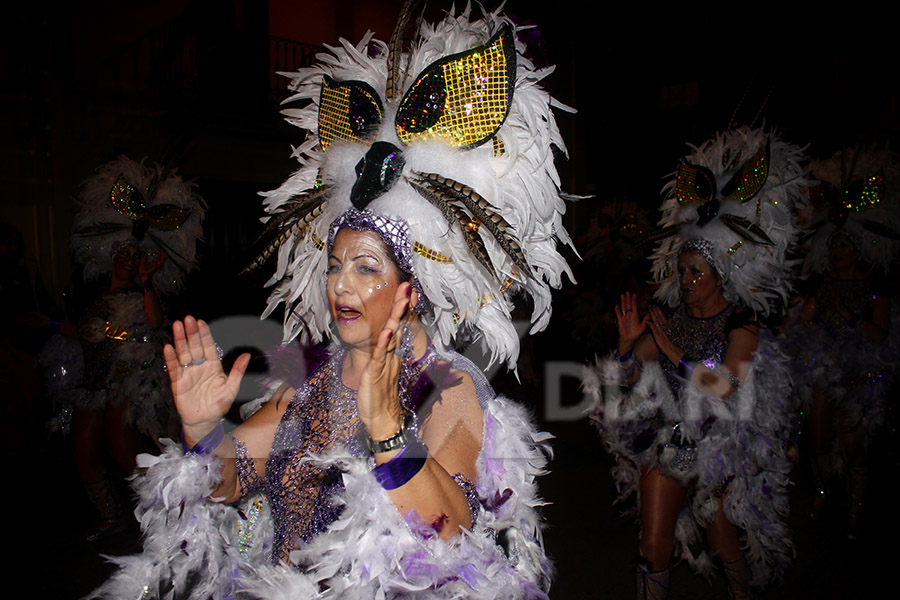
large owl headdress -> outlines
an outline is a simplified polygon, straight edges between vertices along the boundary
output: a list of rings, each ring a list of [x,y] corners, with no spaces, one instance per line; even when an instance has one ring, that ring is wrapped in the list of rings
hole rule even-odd
[[[811,160],[810,173],[817,183],[809,190],[810,206],[804,216],[810,235],[805,245],[804,274],[825,272],[829,266],[828,244],[834,235],[841,234],[850,239],[860,252],[861,260],[886,273],[900,248],[900,164],[896,155],[886,147],[865,146],[857,145],[824,160]]]
[[[788,251],[796,241],[797,228],[795,208],[807,183],[802,174],[800,148],[785,142],[763,128],[742,127],[721,133],[691,151],[682,161],[672,180],[662,189],[666,197],[661,207],[663,215],[653,239],[661,240],[653,256],[653,273],[659,284],[656,297],[672,306],[680,300],[680,285],[677,275],[677,259],[685,245],[701,253],[722,278],[724,294],[727,299],[766,316],[775,306],[783,306],[791,289],[792,261],[788,259]]]
[[[83,182],[78,198],[79,209],[75,217],[71,245],[75,260],[83,265],[85,279],[95,279],[111,271],[113,254],[116,248],[124,243],[140,245],[145,252],[164,251],[168,258],[153,275],[153,286],[161,294],[175,293],[182,288],[185,275],[196,266],[196,244],[202,235],[202,222],[205,212],[205,201],[196,193],[194,184],[183,180],[174,170],[144,159],[140,163],[123,156],[98,167],[96,174]]]
[[[464,336],[479,335],[492,357],[514,366],[519,352],[519,339],[511,321],[511,294],[524,293],[533,298],[532,332],[545,328],[551,312],[550,286],[559,288],[563,271],[573,278],[567,264],[557,250],[558,241],[572,245],[561,221],[564,208],[552,147],[565,151],[550,106],[559,106],[538,84],[553,68],[538,69],[523,55],[524,47],[516,38],[514,25],[497,12],[473,21],[468,8],[458,16],[452,13],[435,25],[422,23],[411,51],[400,52],[397,32],[390,46],[366,36],[356,47],[345,41],[317,57],[318,65],[290,74],[294,95],[285,102],[309,101],[305,107],[284,110],[289,122],[307,131],[307,140],[294,150],[301,167],[279,188],[265,194],[264,206],[270,217],[263,237],[271,239],[254,266],[277,251],[277,269],[267,285],[276,285],[263,318],[283,302],[285,306],[284,341],[303,335],[319,341],[331,321],[323,279],[327,265],[326,246],[332,223],[351,208],[395,222],[404,232],[413,275],[430,304],[430,318],[436,343],[447,346]]]

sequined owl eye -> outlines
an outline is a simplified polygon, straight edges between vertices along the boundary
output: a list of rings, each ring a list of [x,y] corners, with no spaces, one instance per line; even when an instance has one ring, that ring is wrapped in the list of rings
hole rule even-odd
[[[141,192],[126,182],[122,176],[119,176],[114,183],[110,190],[109,203],[115,210],[124,216],[133,220],[137,219],[143,216],[145,212],[145,205],[144,198]]]
[[[147,208],[144,197],[139,190],[127,183],[123,177],[119,176],[110,190],[109,203],[120,214],[136,222],[144,222],[149,226],[162,231],[172,231],[181,227],[190,215],[191,211],[171,204],[158,204]]]
[[[399,139],[405,143],[418,139],[441,138],[462,149],[471,149],[491,139],[503,123],[509,111],[515,85],[516,59],[514,35],[510,26],[505,26],[486,44],[465,52],[446,57],[430,65],[418,76],[401,101],[395,122]]]
[[[322,81],[318,117],[318,136],[323,149],[327,151],[328,147],[336,140],[357,141],[368,138],[375,133],[383,118],[383,108],[378,96],[372,87],[362,81],[338,82],[326,75]]]
[[[721,199],[743,203],[756,196],[767,180],[769,159],[769,146],[768,141],[756,154],[743,163],[741,167],[722,188]],[[679,168],[676,183],[676,196],[681,204],[699,203],[705,204],[716,198],[717,192],[716,177],[710,169],[683,160]]]
[[[877,206],[884,196],[885,190],[885,183],[883,170],[879,170],[877,173],[867,178],[855,181],[849,185],[843,194],[842,203],[850,212],[854,210],[857,212]]]
[[[680,204],[688,204],[695,203],[704,204],[713,199],[716,193],[715,177],[708,168],[691,163],[682,159],[676,179],[676,196]]]
[[[726,185],[722,187],[721,194],[724,199],[739,202],[745,202],[753,198],[764,185],[767,179],[769,162],[769,145],[768,140],[765,145],[758,150],[756,154],[742,164],[741,169],[735,173]]]

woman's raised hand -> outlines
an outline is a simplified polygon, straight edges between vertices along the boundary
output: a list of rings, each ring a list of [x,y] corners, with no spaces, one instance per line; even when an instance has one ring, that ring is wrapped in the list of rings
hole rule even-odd
[[[620,304],[615,306],[615,313],[619,335],[619,352],[623,354],[629,351],[633,348],[636,341],[643,335],[647,328],[649,319],[649,314],[641,318],[638,311],[637,294],[627,292],[621,295]]]
[[[378,337],[370,359],[363,370],[357,395],[357,408],[360,419],[366,427],[371,438],[377,440],[389,438],[397,432],[401,421],[402,408],[400,403],[398,386],[401,358],[393,351],[401,344],[400,335],[401,320],[410,304],[411,285],[403,282],[396,290],[390,316]]]
[[[176,321],[173,325],[173,345],[166,344],[163,351],[177,410],[181,418],[185,437],[189,443],[196,442],[215,427],[229,409],[238,392],[241,379],[249,363],[250,355],[245,353],[237,358],[230,373],[226,377],[216,347],[207,323],[186,315],[184,322]]]
[[[669,323],[662,310],[657,306],[651,306],[649,314],[650,318],[649,325],[650,330],[656,344],[659,349],[671,362],[677,366],[679,361],[684,355],[684,351],[673,343],[665,332],[663,326]]]

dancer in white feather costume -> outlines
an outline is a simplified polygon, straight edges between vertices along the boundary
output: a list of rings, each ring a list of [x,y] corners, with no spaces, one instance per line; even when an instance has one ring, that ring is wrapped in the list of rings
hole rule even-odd
[[[63,403],[73,404],[72,433],[74,458],[91,500],[102,515],[98,527],[87,535],[89,539],[116,530],[122,516],[104,463],[107,450],[128,475],[135,469],[135,457],[151,441],[177,430],[177,417],[161,351],[167,338],[161,296],[179,291],[188,272],[195,267],[196,244],[201,235],[205,205],[193,186],[169,167],[145,160],[138,162],[122,156],[103,165],[82,184],[71,242],[74,257],[83,267],[83,277],[88,281],[108,277],[108,283],[78,319],[78,342],[58,335],[42,352],[41,360],[72,378],[78,372],[81,378],[55,390]]]
[[[812,161],[810,171],[817,183],[811,190],[810,209],[804,212],[809,235],[803,249],[805,275],[810,275],[809,292],[805,295],[786,336],[791,354],[799,358],[793,365],[795,383],[807,416],[813,474],[817,492],[810,515],[815,519],[825,507],[833,474],[843,474],[849,503],[848,536],[856,538],[863,513],[867,474],[867,447],[885,422],[887,395],[899,349],[897,328],[890,325],[898,319],[896,304],[892,307],[886,280],[900,245],[900,165],[891,150],[861,145],[839,152],[827,159]]]
[[[798,149],[762,129],[741,128],[720,134],[689,153],[668,187],[658,239],[663,238],[653,257],[657,299],[670,308],[653,306],[641,317],[636,296],[627,292],[615,310],[620,334],[617,354],[601,360],[586,373],[586,389],[596,400],[591,416],[617,463],[612,472],[622,500],[635,496],[641,525],[641,567],[638,580],[640,598],[663,598],[667,595],[670,559],[674,553],[706,576],[712,575],[714,556],[723,564],[733,596],[743,598],[751,587],[779,581],[793,554],[787,522],[790,465],[786,455],[790,420],[790,380],[785,357],[771,336],[757,321],[787,299],[791,264],[785,257],[795,233],[794,203],[803,188]]]
[[[336,336],[327,360],[302,384],[287,382],[230,436],[217,423],[232,401],[248,357],[240,357],[226,378],[205,323],[188,318],[174,325],[175,344],[165,352],[182,421],[185,450],[174,444],[159,458],[146,458],[147,473],[136,482],[145,537],[143,555],[117,559],[122,568],[94,597],[263,598],[546,598],[553,567],[544,553],[536,483],[547,463],[547,435],[537,432],[524,409],[494,394],[482,373],[449,347],[478,338],[493,357],[515,367],[519,342],[510,315],[513,291],[532,296],[534,330],[544,328],[550,313],[550,290],[569,269],[555,246],[569,240],[560,222],[564,207],[550,145],[563,148],[551,111],[552,98],[536,84],[550,71],[534,69],[516,38],[513,24],[497,13],[474,21],[466,10],[433,26],[423,22],[410,53],[366,38],[356,47],[344,42],[318,57],[318,65],[293,74],[295,95],[309,104],[285,111],[290,121],[309,132],[308,140],[295,150],[301,168],[267,198],[269,244],[261,253],[279,258],[269,310],[285,302],[285,339]]]

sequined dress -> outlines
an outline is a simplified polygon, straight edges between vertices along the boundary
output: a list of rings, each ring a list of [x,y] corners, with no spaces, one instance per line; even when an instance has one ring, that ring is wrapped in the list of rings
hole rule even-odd
[[[336,466],[324,467],[302,459],[311,455],[323,455],[336,447],[344,447],[355,457],[365,458],[369,454],[362,442],[362,426],[356,410],[356,392],[345,386],[340,376],[347,353],[342,350],[333,353],[330,359],[316,371],[296,393],[278,425],[266,467],[264,480],[258,474],[242,445],[238,442],[237,470],[243,496],[263,489],[271,506],[274,523],[274,562],[291,562],[290,553],[327,529],[341,514],[343,508],[334,502],[335,493],[342,487],[341,471]],[[428,381],[438,358],[429,344],[427,353],[403,372],[409,387],[423,389],[432,384]],[[404,393],[403,398],[414,413],[420,409],[421,395],[413,393],[411,399]],[[470,500],[474,493],[474,486],[462,476],[456,476]]]
[[[788,457],[792,408],[786,357],[768,330],[762,330],[749,374],[741,385],[731,376],[732,392],[726,399],[706,393],[680,375],[678,369],[661,352],[658,361],[644,364],[639,380],[628,386],[624,364],[611,356],[585,372],[585,389],[596,399],[590,417],[599,430],[605,446],[617,461],[611,472],[620,492],[619,501],[631,506],[633,516],[637,518],[641,473],[656,466],[664,475],[679,480],[689,492],[676,526],[676,554],[709,578],[716,571],[704,543],[704,531],[715,516],[721,497],[727,519],[739,527],[751,572],[751,583],[759,587],[779,581],[792,560],[791,533],[787,525],[790,464]],[[731,331],[752,321],[750,315],[731,305],[711,318],[690,317],[681,305],[675,310],[666,331],[673,343],[684,350],[691,361],[718,371],[722,365]]]
[[[75,409],[94,411],[101,410],[109,404],[118,406],[128,402],[127,418],[129,423],[145,434],[153,438],[170,435],[177,430],[177,416],[175,412],[168,375],[164,369],[162,350],[164,328],[153,329],[147,325],[142,290],[129,289],[118,291],[108,291],[97,297],[78,324],[79,340],[82,346],[84,359],[83,376],[75,397]]]

